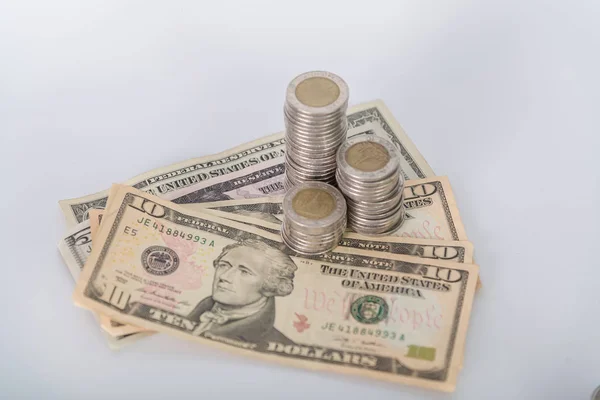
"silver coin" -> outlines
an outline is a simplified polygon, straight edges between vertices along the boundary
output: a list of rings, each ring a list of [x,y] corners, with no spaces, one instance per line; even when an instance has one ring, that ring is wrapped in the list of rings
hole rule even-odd
[[[390,210],[382,212],[374,212],[371,210],[366,211],[349,207],[348,208],[347,214],[351,216],[358,216],[364,219],[368,219],[377,220],[388,218],[399,212],[403,212],[404,203],[399,202],[396,207]]]
[[[295,186],[314,181],[314,180],[295,178],[291,175],[287,177],[287,180],[284,180],[284,187],[286,191],[290,189]],[[334,186],[335,186],[335,180],[334,178],[330,180],[321,180],[319,181]]]
[[[315,159],[319,161],[324,161],[335,164],[337,166],[335,155],[335,150],[333,151],[324,148],[321,150],[312,150],[301,147],[294,143],[290,141],[286,141],[286,153],[292,154],[295,158],[307,158],[311,160]]]
[[[348,198],[355,202],[359,202],[375,204],[384,203],[393,198],[397,198],[401,188],[398,183],[394,188],[385,188],[385,190],[374,190],[370,192],[365,190],[361,190],[354,187],[347,186],[339,175],[336,176],[339,188],[344,194]]]
[[[343,175],[339,174],[339,168],[336,174],[339,189],[343,192],[345,196],[350,198],[355,201],[361,201],[373,203],[381,202],[393,197],[400,191],[400,185],[398,179],[393,185],[384,185],[378,188],[363,188],[353,185],[348,184]]]
[[[291,179],[307,179],[312,177],[320,179],[315,179],[313,180],[328,179],[326,180],[335,179],[335,166],[327,167],[320,167],[320,170],[316,171],[311,171],[303,169],[298,168],[294,161],[289,158],[285,160],[286,172],[292,175]]]
[[[329,241],[333,240],[343,234],[347,226],[346,222],[340,225],[335,227],[335,229],[321,233],[315,234],[310,234],[303,232],[301,228],[297,228],[292,224],[288,223],[291,221],[287,220],[282,225],[282,229],[286,230],[286,232],[290,238],[296,239],[299,243],[312,244],[315,240],[322,241]]]
[[[339,173],[343,178],[346,183],[350,186],[356,186],[362,188],[375,189],[382,186],[394,187],[400,180],[400,171],[398,170],[389,176],[378,181],[370,182],[355,179],[351,176],[345,173],[340,169]]]
[[[336,247],[337,243],[327,243],[324,245],[313,247],[306,247],[299,244],[292,239],[287,236],[286,232],[282,230],[281,233],[281,237],[284,243],[291,249],[300,254],[305,255],[317,255],[321,254],[326,253]]]
[[[361,206],[357,206],[353,205],[347,201],[348,213],[351,213],[355,215],[363,215],[367,218],[376,218],[376,216],[384,217],[392,214],[396,211],[404,207],[403,198],[401,200],[393,204],[386,208],[378,208]]]
[[[312,165],[307,161],[305,157],[298,157],[294,154],[288,151],[285,155],[285,161],[289,163],[293,168],[300,172],[313,173],[315,170],[314,166],[317,166],[319,170],[327,170],[329,173],[330,169],[334,175],[335,174],[336,166],[335,162],[325,159],[320,159],[315,161],[311,161]]]
[[[333,169],[335,174],[336,165],[335,162],[329,159],[320,159],[310,160],[303,156],[299,156],[292,152],[290,152],[288,148],[285,157],[286,160],[290,160],[290,163],[294,165],[295,168],[301,171],[314,171],[316,166],[320,169]]]
[[[291,120],[286,117],[284,121],[285,125],[285,131],[296,135],[305,136],[313,136],[325,138],[331,136],[337,136],[342,132],[347,130],[348,124],[343,116],[344,120],[336,122],[336,124],[329,126],[325,126],[318,124],[311,126],[307,126],[301,125],[292,120]]]
[[[348,225],[357,226],[361,226],[367,229],[375,230],[379,229],[383,229],[383,227],[388,227],[394,225],[398,220],[404,216],[402,209],[397,212],[389,217],[383,219],[377,220],[369,219],[365,219],[359,216],[352,214],[348,214],[347,218],[348,222]]]
[[[331,108],[307,107],[311,109],[310,113],[297,107],[296,108],[297,99],[286,96],[284,107],[284,112],[294,115],[301,119],[307,119],[321,121],[325,121],[329,120],[333,117],[343,114],[343,110],[348,107],[348,101],[338,102],[337,103],[335,108]]]
[[[393,203],[389,203],[386,207],[380,207],[379,205],[371,204],[366,206],[364,205],[357,205],[352,203],[350,199],[346,199],[347,203],[348,210],[354,213],[362,213],[366,215],[384,214],[396,208],[400,203],[403,208],[404,206],[403,197],[402,200],[399,200]]]
[[[296,242],[291,238],[289,238],[285,232],[281,232],[281,236],[285,244],[296,252],[305,255],[316,255],[325,253],[332,250],[336,245],[332,243],[328,243],[322,244],[316,247],[310,246],[305,246]]]
[[[293,220],[288,219],[284,219],[285,225],[290,232],[293,232],[292,236],[305,240],[314,240],[318,238],[325,240],[330,239],[332,235],[336,235],[339,233],[344,231],[347,225],[346,215],[339,222],[331,226],[326,226],[319,228],[306,229],[306,227],[300,224],[296,224]]]
[[[391,218],[399,212],[404,212],[404,207],[401,203],[400,205],[388,211],[379,213],[367,212],[362,211],[349,208],[347,213],[349,219],[355,219],[359,218],[363,220],[367,220],[376,221],[384,219]]]
[[[343,231],[336,232],[331,234],[326,237],[325,236],[305,237],[304,238],[297,235],[297,232],[290,228],[286,228],[284,232],[289,240],[295,243],[297,247],[301,247],[306,249],[329,248],[338,243],[341,238],[343,234]]]
[[[333,124],[326,125],[315,122],[313,124],[309,125],[297,122],[286,115],[284,115],[284,119],[285,131],[301,136],[313,136],[325,138],[329,136],[335,136],[340,134],[340,132],[345,132],[348,128],[348,123],[345,115],[338,118],[341,118]]]
[[[284,121],[285,125],[285,132],[290,135],[308,138],[320,138],[324,140],[333,137],[341,136],[348,128],[348,124],[345,122],[340,122],[333,126],[329,127],[324,127],[320,125],[310,126],[304,126],[296,124],[291,120],[287,119]]]
[[[398,190],[393,192],[387,200],[375,203],[371,201],[367,201],[355,200],[349,197],[346,197],[347,203],[355,207],[360,207],[369,209],[388,210],[395,206],[400,199],[404,199],[404,190]]]
[[[399,220],[397,224],[393,226],[386,230],[374,230],[370,231],[367,229],[363,229],[360,227],[356,228],[349,225],[348,226],[349,229],[357,233],[367,236],[387,236],[392,235],[400,228],[404,221],[405,217],[403,216]]]
[[[313,113],[307,113],[300,110],[296,108],[290,103],[286,97],[286,101],[284,105],[284,114],[288,115],[299,121],[303,121],[309,124],[313,122],[321,123],[325,124],[329,123],[334,119],[343,116],[348,105],[348,102],[341,103],[339,108],[331,112],[325,114]]]
[[[317,128],[321,130],[331,130],[337,127],[343,126],[347,123],[347,119],[344,114],[346,112],[342,108],[339,113],[329,115],[327,119],[321,119],[302,116],[290,111],[288,108],[284,108],[284,112],[285,122],[289,124],[289,126],[308,129]]]
[[[299,138],[296,136],[285,135],[286,143],[291,143],[296,149],[300,151],[304,151],[309,153],[324,154],[331,155],[336,153],[339,146],[343,142],[345,133],[336,138],[332,138],[331,140],[323,141],[316,138],[311,138],[305,139]],[[337,163],[337,157],[336,160]]]
[[[310,170],[299,167],[291,157],[286,156],[285,161],[286,169],[290,169],[285,171],[297,177],[303,177],[307,178],[312,176],[313,177],[321,177],[324,179],[335,178],[335,166],[321,166],[316,170]]]
[[[287,142],[292,142],[298,149],[321,152],[325,150],[331,151],[330,148],[334,148],[336,153],[338,148],[343,142],[346,134],[345,131],[340,131],[340,133],[323,139],[315,135],[303,137],[294,133],[295,132],[286,131],[285,138]]]
[[[297,184],[305,182],[318,181],[335,181],[335,178],[332,174],[332,176],[316,174],[312,175],[300,174],[296,172],[293,168],[289,168],[286,172],[288,176],[289,183]]]
[[[347,225],[353,229],[360,233],[366,232],[375,233],[380,233],[389,231],[392,227],[396,226],[399,222],[404,220],[405,216],[403,212],[399,213],[391,219],[387,219],[383,222],[374,223],[372,220],[363,221],[359,221],[349,217]]]
[[[348,188],[365,191],[366,190],[383,190],[390,191],[400,184],[401,185],[402,183],[398,176],[400,171],[397,172],[395,176],[387,177],[381,181],[373,182],[365,182],[358,180],[353,179],[343,173],[343,172],[338,166],[338,174],[340,178]]]
[[[286,161],[285,168],[286,166],[286,173],[290,181],[295,183],[307,181],[325,181],[323,180],[331,181],[335,180],[335,176],[334,171],[328,172],[329,171],[324,171],[309,173],[305,173],[301,171],[296,170],[293,166]]]
[[[289,154],[289,156],[293,158],[299,162],[301,161],[309,164],[308,167],[311,167],[312,161],[314,160],[320,164],[329,164],[337,166],[335,159],[329,155],[324,153],[311,155],[311,154],[304,151],[300,152],[296,150],[291,146],[286,147],[286,155]]]

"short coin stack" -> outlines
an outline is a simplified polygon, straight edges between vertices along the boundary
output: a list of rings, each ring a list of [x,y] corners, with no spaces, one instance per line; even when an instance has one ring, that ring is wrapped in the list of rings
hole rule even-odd
[[[348,226],[358,233],[369,235],[379,235],[391,233],[401,225],[404,219],[403,194],[404,182],[395,148],[390,142],[377,136],[370,135],[352,138],[341,145],[337,154],[337,162],[338,166],[336,177],[338,186],[346,198],[348,209]]]
[[[314,71],[302,74],[292,80],[287,89],[284,110],[286,150],[285,159],[286,175],[284,183],[286,189],[303,182],[310,181],[335,182],[336,158],[336,152],[341,143],[346,139],[347,121],[346,113],[349,95],[348,86],[341,78],[334,74],[322,71]]]
[[[282,204],[284,216],[281,233],[282,238],[286,245],[296,252],[306,255],[314,255],[328,252],[337,246],[346,228],[346,203],[343,195],[335,188],[328,184],[320,182],[307,182],[295,186],[287,191]]]

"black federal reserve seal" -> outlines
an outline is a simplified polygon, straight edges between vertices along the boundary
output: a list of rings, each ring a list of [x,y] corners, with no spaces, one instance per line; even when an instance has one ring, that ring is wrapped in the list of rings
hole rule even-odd
[[[371,295],[367,295],[359,298],[352,303],[351,309],[351,313],[356,321],[366,324],[374,324],[383,320],[387,317],[389,308],[386,301],[380,297]]]
[[[174,272],[179,267],[179,257],[174,251],[167,247],[161,246],[150,246],[143,252],[141,257],[142,265],[146,271],[153,275],[162,276],[168,275]]]

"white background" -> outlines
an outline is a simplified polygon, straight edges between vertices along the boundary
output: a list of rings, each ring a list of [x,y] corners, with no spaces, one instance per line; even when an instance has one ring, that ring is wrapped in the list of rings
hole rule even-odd
[[[344,2],[308,1],[48,1],[0,1],[0,98],[2,241],[0,327],[0,394],[7,398],[64,399],[134,398],[155,399],[207,398],[314,399],[588,399],[600,380],[599,162],[600,106],[600,4],[596,1],[378,1]],[[351,105],[381,97],[437,173],[449,175],[469,237],[475,246],[484,286],[475,301],[468,335],[464,367],[453,395],[337,375],[287,368],[229,355],[162,335],[141,341],[117,354],[108,349],[91,315],[70,302],[73,282],[55,247],[66,227],[57,200],[99,191],[144,171],[192,157],[210,154],[283,129],[282,106],[286,84],[299,73],[322,68],[339,74],[350,84]]]

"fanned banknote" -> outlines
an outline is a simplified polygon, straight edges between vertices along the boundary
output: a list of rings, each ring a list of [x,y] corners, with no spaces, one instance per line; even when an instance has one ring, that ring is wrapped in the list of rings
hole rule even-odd
[[[416,180],[406,181],[404,190],[406,218],[403,224],[394,232],[390,234],[404,238],[409,238],[444,241],[450,240],[467,242],[468,240],[450,183],[447,177],[442,176]],[[256,223],[255,219],[262,221],[257,223],[263,229],[269,229],[273,232],[279,231],[283,215],[282,202],[284,196],[269,196],[271,197],[254,198],[209,202],[193,204],[186,204],[187,209],[200,211],[208,208],[210,212],[218,216],[250,224]],[[478,290],[482,287],[481,281],[478,277]],[[443,248],[439,248],[438,252],[444,252]]]
[[[284,171],[283,158],[285,144],[283,132],[256,140],[218,154],[203,157],[156,169],[137,176],[123,183],[164,198],[177,199],[179,203],[187,203],[225,199],[230,197],[223,197],[228,191],[239,190],[239,186],[257,190],[260,196],[283,193],[283,175]],[[356,106],[348,110],[348,120],[349,124],[348,137],[364,134],[373,134],[385,137],[392,141],[399,151],[401,167],[406,179],[417,179],[435,175],[416,147],[381,100]],[[106,207],[107,191],[101,192],[74,199],[63,200],[59,202],[69,226],[74,225],[88,218],[89,209]],[[200,190],[219,178],[227,186],[215,191]],[[229,174],[243,172],[241,181],[226,179]],[[195,191],[188,188],[200,185]],[[268,169],[263,165],[272,162]]]
[[[449,261],[463,263],[473,263],[473,245],[467,241],[445,241],[429,239],[416,239],[408,237],[393,237],[389,236],[377,237],[367,237],[354,233],[346,233],[338,245],[344,249],[336,249],[342,253],[346,249],[407,255],[415,257],[415,262],[420,258]],[[206,212],[222,217],[251,225],[279,236],[280,225],[277,212],[280,208],[278,197],[273,198],[246,199],[209,203],[205,203],[207,208],[193,207]],[[112,334],[117,334],[125,332],[132,333],[138,331],[145,331],[145,329],[136,330],[134,326],[127,325],[132,330],[118,330],[123,326],[102,315],[103,328]],[[101,210],[95,210],[90,213],[92,224],[92,232],[97,221],[93,216],[101,216]],[[256,210],[269,210],[275,214],[267,214]],[[108,329],[107,325],[110,320],[114,330]],[[456,212],[452,217],[458,219]],[[191,208],[188,204],[185,209]]]
[[[101,328],[114,338],[141,332],[145,332],[148,330],[135,326],[121,323],[101,314],[98,315]],[[104,210],[92,209],[89,213],[89,220],[92,243],[97,235],[104,212]]]
[[[449,181],[446,177],[433,177],[425,179],[406,181],[404,191],[404,204],[407,216],[401,227],[391,235],[421,239],[467,241],[467,237]],[[267,222],[277,223],[282,220],[283,211],[282,206],[283,196],[272,196],[270,197],[211,202],[199,204],[186,204],[187,208],[200,211],[206,208],[213,210],[261,219]],[[235,215],[220,214],[220,216],[235,219]]]
[[[92,239],[89,221],[86,220],[76,225],[68,230],[66,235],[59,243],[58,248],[74,280],[77,280],[92,250]],[[151,334],[146,332],[140,333],[132,333],[114,336],[102,330],[104,335],[110,348],[117,350],[128,344],[132,343]],[[101,315],[97,314],[95,316],[100,324]]]
[[[118,185],[102,223],[102,227],[74,294],[76,304],[125,322],[255,358],[316,370],[331,371],[449,391],[456,385],[479,268],[474,265],[380,253],[376,254],[349,249],[312,257],[299,256],[288,249],[276,235],[208,214],[197,213],[130,187]]]

